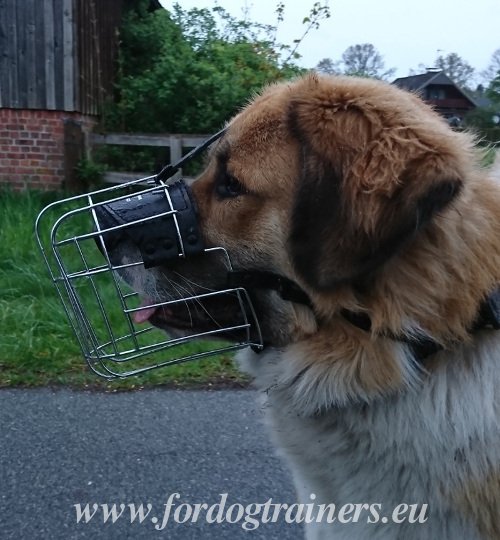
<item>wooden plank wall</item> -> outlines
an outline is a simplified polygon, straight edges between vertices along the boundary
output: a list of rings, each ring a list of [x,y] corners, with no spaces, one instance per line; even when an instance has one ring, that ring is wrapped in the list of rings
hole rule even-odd
[[[97,114],[104,99],[112,90],[118,46],[118,31],[121,21],[123,0],[0,0],[0,107],[9,108],[79,111],[85,114]]]
[[[75,100],[74,65],[74,39],[73,0],[0,0],[0,107],[11,108],[59,110],[77,111]]]
[[[75,4],[78,36],[77,40],[78,46],[76,62],[78,66],[77,83],[77,93],[81,111],[87,114],[98,114],[103,101],[113,93],[113,85],[117,62],[119,39],[119,28],[121,23],[123,4],[123,0],[75,0]]]

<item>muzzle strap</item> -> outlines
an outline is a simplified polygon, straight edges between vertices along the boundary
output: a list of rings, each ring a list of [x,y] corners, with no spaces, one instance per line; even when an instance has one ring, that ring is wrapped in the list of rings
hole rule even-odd
[[[201,144],[192,150],[174,164],[168,164],[157,174],[155,179],[157,183],[164,182],[173,176],[186,163],[203,152],[214,142],[222,137],[228,128],[224,128],[219,131],[210,137]]]

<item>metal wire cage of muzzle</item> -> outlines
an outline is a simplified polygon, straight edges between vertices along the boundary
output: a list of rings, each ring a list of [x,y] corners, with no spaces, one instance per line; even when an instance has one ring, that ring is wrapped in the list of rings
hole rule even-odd
[[[250,346],[259,349],[263,345],[258,321],[248,291],[241,287],[230,287],[213,290],[195,290],[186,283],[182,286],[174,284],[172,298],[152,300],[149,305],[123,276],[139,267],[142,273],[157,271],[157,264],[168,264],[168,259],[186,259],[194,248],[198,260],[217,260],[217,269],[232,272],[231,259],[223,247],[204,247],[191,240],[192,224],[183,221],[183,203],[174,199],[187,192],[180,183],[166,183],[157,175],[58,201],[47,206],[38,216],[35,227],[37,240],[69,322],[86,360],[93,371],[106,378],[126,377],[154,369],[228,352]],[[190,314],[195,309],[203,309],[214,323],[208,329],[184,328],[181,336],[171,335],[147,322],[139,325],[133,314],[145,310],[173,310],[180,305]],[[111,235],[127,234],[137,242],[151,230],[161,231],[160,223],[171,236],[165,244],[169,253],[161,249],[148,260],[148,245],[136,250],[136,255],[115,260],[108,251]],[[230,324],[217,322],[217,314],[208,313],[206,306],[215,302],[221,306],[231,302],[233,314]],[[153,200],[160,201],[160,206],[139,214],[115,217],[122,207],[135,208],[141,200],[147,210]],[[113,220],[102,219],[105,212],[115,215]],[[169,172],[178,170],[178,163]],[[172,242],[176,246],[172,254]],[[228,335],[237,338],[227,340]]]

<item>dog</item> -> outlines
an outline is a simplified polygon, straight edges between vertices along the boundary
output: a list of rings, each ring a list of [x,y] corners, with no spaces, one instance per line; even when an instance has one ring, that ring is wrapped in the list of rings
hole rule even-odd
[[[307,539],[368,540],[500,540],[500,347],[498,287],[500,283],[500,174],[481,167],[473,135],[455,130],[417,96],[377,80],[311,75],[267,87],[228,123],[226,132],[211,151],[206,168],[191,187],[206,245],[225,247],[235,267],[276,276],[299,295],[283,295],[277,286],[260,284],[251,292],[266,348],[260,353],[248,349],[239,353],[238,362],[252,377],[261,397],[271,438],[290,468],[300,503],[314,504],[313,518],[305,521]],[[161,301],[179,275],[195,292],[225,288],[221,267],[185,259],[172,267],[147,271],[135,266],[125,278],[142,294]],[[202,312],[181,313],[182,308],[158,311],[150,321],[171,333],[208,326]],[[225,323],[230,323],[236,307],[207,299],[207,306]],[[416,523],[392,514],[403,503],[417,507],[422,519]],[[318,519],[320,508],[334,508],[340,511],[331,519]]]

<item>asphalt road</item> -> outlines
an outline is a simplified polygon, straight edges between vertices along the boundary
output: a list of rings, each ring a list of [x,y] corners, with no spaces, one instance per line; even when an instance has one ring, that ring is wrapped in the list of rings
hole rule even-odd
[[[228,494],[223,513],[233,504],[265,503],[269,498],[274,503],[293,503],[294,495],[289,477],[269,444],[261,421],[262,413],[256,405],[254,392],[248,391],[143,391],[131,393],[90,393],[43,389],[39,390],[0,390],[0,538],[21,540],[120,539],[164,539],[174,540],[205,539],[298,539],[302,537],[300,526],[288,524],[282,519],[275,524],[262,524],[251,532],[242,528],[244,517],[237,523],[207,523],[203,508],[198,523],[175,524],[172,516],[161,531],[166,502],[175,492],[181,496],[172,506],[171,517],[182,503],[221,503],[221,494]],[[101,504],[125,504],[124,513],[113,523],[105,522]],[[131,523],[129,504],[151,504],[151,510],[142,523]],[[99,504],[91,521],[77,523],[76,505]],[[186,506],[178,510],[178,518],[183,519],[188,511]],[[236,519],[240,510],[236,505],[228,519]],[[218,506],[212,510],[211,518],[216,519]]]

